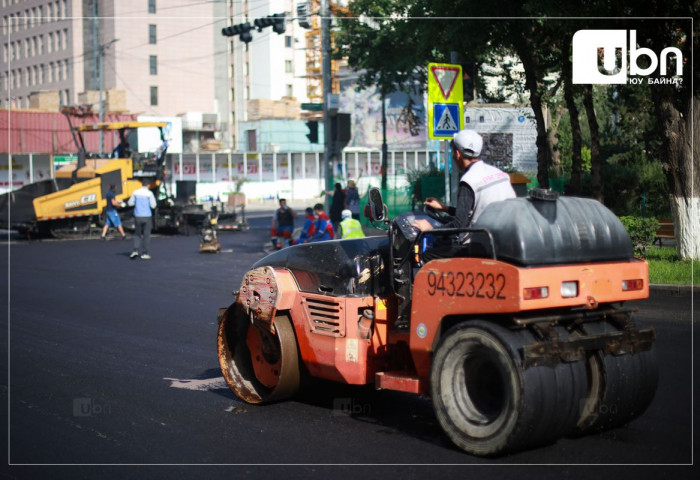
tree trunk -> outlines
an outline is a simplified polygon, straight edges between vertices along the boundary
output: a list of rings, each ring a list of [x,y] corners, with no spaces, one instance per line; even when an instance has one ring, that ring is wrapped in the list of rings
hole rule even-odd
[[[591,163],[592,185],[592,193],[593,197],[602,203],[604,199],[602,189],[602,174],[601,174],[603,163],[600,152],[600,147],[599,130],[593,102],[593,96],[592,85],[583,85],[583,102],[587,117],[591,138]]]
[[[530,100],[536,122],[537,134],[536,140],[538,169],[537,178],[541,188],[549,188],[549,168],[551,164],[551,153],[543,109],[542,96],[539,86],[539,79],[537,62],[533,55],[534,51],[533,47],[524,39],[522,42],[516,42],[516,51],[523,65],[525,76],[525,81],[526,87],[530,94]]]
[[[559,106],[554,110],[554,117],[551,113],[552,109],[550,108],[547,109],[547,116],[549,127],[547,132],[548,140],[549,156],[551,160],[551,166],[550,170],[556,172],[557,176],[561,177],[563,174],[561,163],[561,153],[558,147],[558,135],[557,137],[558,130],[563,114],[563,107]]]
[[[671,197],[671,204],[673,211],[678,255],[681,260],[700,259],[700,236],[697,231],[699,227],[700,206],[700,145],[691,146],[691,140],[694,132],[695,138],[700,138],[700,98],[693,96],[681,112],[674,103],[675,92],[673,88],[664,88],[660,87],[653,90],[656,109],[662,131],[664,157],[662,160]],[[691,121],[691,102],[694,106]]]
[[[563,59],[563,68],[562,72],[563,76],[564,94],[565,99],[569,113],[572,136],[572,163],[571,168],[570,191],[570,195],[580,195],[581,191],[581,182],[582,160],[581,154],[582,144],[581,128],[579,118],[579,111],[575,101],[574,89],[572,81],[572,69],[571,60],[569,53],[570,41],[566,41],[562,49]],[[564,36],[568,39],[570,37]]]

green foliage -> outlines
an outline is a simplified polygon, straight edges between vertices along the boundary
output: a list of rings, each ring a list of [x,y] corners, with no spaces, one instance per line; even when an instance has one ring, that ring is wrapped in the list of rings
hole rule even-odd
[[[444,196],[444,170],[438,169],[435,165],[431,163],[428,168],[407,171],[407,177],[409,184],[411,209],[421,209],[423,201],[429,196],[433,196],[438,198]],[[443,186],[441,190],[435,188],[435,184]]]
[[[658,221],[653,218],[644,218],[632,216],[622,216],[620,220],[630,236],[634,247],[634,251],[636,256],[644,258],[653,243],[658,225]]]
[[[683,261],[679,260],[675,247],[663,247],[659,248],[653,247],[648,250],[646,259],[649,265],[649,280],[651,284],[691,285],[693,279],[697,280],[700,276],[700,260],[689,261]]]

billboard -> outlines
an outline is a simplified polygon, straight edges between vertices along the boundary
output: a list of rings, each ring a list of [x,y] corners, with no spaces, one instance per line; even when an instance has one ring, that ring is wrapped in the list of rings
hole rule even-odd
[[[140,122],[165,122],[169,124],[165,129],[165,137],[168,142],[168,153],[183,153],[182,124],[182,119],[178,117],[148,116],[138,116],[137,120]],[[158,128],[142,128],[138,130],[138,152],[155,152],[161,144],[160,134]]]
[[[351,127],[352,138],[346,147],[353,148],[381,149],[382,143],[382,111],[381,96],[378,88],[366,89],[358,89],[354,79],[341,80],[339,112],[352,114]],[[386,126],[387,144],[389,150],[414,150],[427,148],[426,114],[423,96],[401,92],[395,92],[386,96]]]

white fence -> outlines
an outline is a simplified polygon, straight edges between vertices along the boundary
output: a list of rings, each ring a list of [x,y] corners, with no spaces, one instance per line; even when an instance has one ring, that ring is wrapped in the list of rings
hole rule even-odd
[[[169,154],[167,161],[167,175],[166,186],[174,196],[177,192],[177,181],[192,181],[196,183],[196,200],[223,199],[226,195],[239,189],[250,200],[284,197],[291,199],[311,199],[319,196],[325,185],[322,153],[289,152],[284,153],[235,152],[226,153]],[[12,154],[11,162],[7,154],[0,154],[0,193],[18,189],[27,184],[53,177],[56,170],[71,159],[66,156],[54,156],[47,154]],[[349,179],[355,180],[361,192],[369,185],[379,185],[381,176],[381,153],[377,151],[345,152],[333,164],[334,182],[341,182],[345,187]],[[431,162],[440,168],[444,159],[444,152],[424,150],[420,151],[388,151],[387,170],[388,187],[396,188],[406,185],[408,171],[426,169]]]

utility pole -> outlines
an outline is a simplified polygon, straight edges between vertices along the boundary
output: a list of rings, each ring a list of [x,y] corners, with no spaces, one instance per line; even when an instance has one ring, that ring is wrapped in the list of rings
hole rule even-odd
[[[381,187],[384,192],[388,188],[387,185],[388,159],[388,151],[386,131],[386,97],[382,81],[380,96],[382,104],[381,112],[382,114],[382,133],[381,166]]]
[[[92,39],[94,59],[94,64],[98,74],[97,85],[95,85],[99,90],[99,105],[100,117],[99,121],[103,122],[104,118],[102,96],[102,50],[100,46],[99,21],[99,17],[98,0],[92,0],[93,13],[92,18]],[[99,136],[99,153],[103,154],[104,133],[100,129]]]
[[[329,108],[330,96],[332,92],[331,77],[331,52],[330,29],[331,21],[329,4],[329,0],[321,0],[321,38],[322,60],[323,105],[324,135],[324,151],[325,191],[333,190],[332,182],[333,178],[332,157],[334,149],[332,135],[331,119]],[[328,211],[329,200],[327,195],[325,203]]]
[[[99,122],[103,124],[105,113],[104,90],[104,74],[103,70],[105,50],[119,39],[113,39],[109,42],[99,46],[99,118]],[[99,146],[100,155],[103,153],[104,131],[100,129]]]

